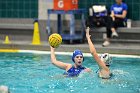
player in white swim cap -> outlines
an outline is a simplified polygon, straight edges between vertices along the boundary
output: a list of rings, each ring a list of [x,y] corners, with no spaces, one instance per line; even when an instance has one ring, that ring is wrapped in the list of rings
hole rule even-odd
[[[108,68],[111,64],[111,58],[109,54],[110,53],[105,53],[100,55],[100,59],[104,62],[105,62],[106,66],[108,66]]]
[[[104,79],[109,79],[112,75],[112,74],[109,68],[111,60],[110,61],[110,57],[108,53],[101,54],[99,57],[98,55],[95,48],[93,43],[92,42],[90,38],[91,35],[89,33],[90,28],[88,27],[87,26],[86,32],[86,36],[89,46],[90,51],[95,60],[99,67],[98,73],[99,77],[103,78]]]

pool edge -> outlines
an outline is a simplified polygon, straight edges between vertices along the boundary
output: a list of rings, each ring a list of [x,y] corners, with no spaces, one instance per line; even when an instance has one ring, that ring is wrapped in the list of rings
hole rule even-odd
[[[4,53],[2,52],[6,53],[4,52],[9,53],[29,53],[42,54],[50,54],[50,51],[46,51],[34,50],[27,50],[13,49],[0,49],[0,53]],[[138,55],[129,55],[125,54],[127,55],[123,54],[115,54],[111,53],[109,54],[113,57],[127,57],[136,58],[140,58],[140,56]],[[59,51],[55,52],[56,54],[63,55],[72,55],[72,52],[57,52]],[[93,56],[89,53],[83,53],[85,57],[86,56],[88,57]],[[99,52],[98,54],[100,54]]]
[[[43,54],[50,54],[50,51],[45,51],[31,50],[19,50],[20,53],[30,53]],[[131,57],[136,58],[140,58],[140,56],[135,55],[131,55],[117,54],[109,54],[113,57],[129,57],[133,58]],[[72,52],[55,52],[55,54],[64,55],[72,55]],[[91,56],[93,56],[89,53],[83,53],[83,55],[88,57]],[[99,52],[99,54],[100,54],[100,53]]]

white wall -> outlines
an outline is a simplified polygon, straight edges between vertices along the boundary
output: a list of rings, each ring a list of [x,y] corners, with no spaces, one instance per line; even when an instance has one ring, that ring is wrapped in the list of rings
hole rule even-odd
[[[44,20],[46,20],[48,18],[47,13],[47,9],[53,9],[53,0],[38,0],[39,7],[38,8],[38,14],[39,12],[38,16],[39,14],[39,19]],[[57,18],[58,17],[54,14],[51,14],[50,19],[52,20],[56,20]],[[63,19],[69,20],[69,17],[71,16],[67,15],[63,15],[62,18]]]

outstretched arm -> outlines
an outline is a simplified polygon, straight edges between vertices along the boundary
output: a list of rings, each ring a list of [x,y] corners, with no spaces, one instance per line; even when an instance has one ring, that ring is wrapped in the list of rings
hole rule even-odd
[[[90,40],[91,35],[89,35],[89,31],[90,29],[91,28],[87,27],[86,32],[86,36],[89,46],[90,51],[92,55],[96,61],[99,67],[106,70],[110,70],[108,68],[102,60],[101,62],[101,60],[97,53],[93,43],[92,44],[91,38]]]
[[[56,49],[50,46],[51,52],[51,60],[52,64],[53,64],[58,67],[65,70],[69,70],[68,69],[71,65],[72,64],[64,63],[62,62],[57,60],[55,54],[54,50]]]

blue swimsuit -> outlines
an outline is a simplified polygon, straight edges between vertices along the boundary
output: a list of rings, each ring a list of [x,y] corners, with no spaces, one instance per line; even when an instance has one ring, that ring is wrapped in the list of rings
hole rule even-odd
[[[63,74],[67,76],[68,77],[72,77],[77,76],[81,73],[80,72],[87,68],[80,66],[76,68],[73,66],[68,70],[68,71]]]

